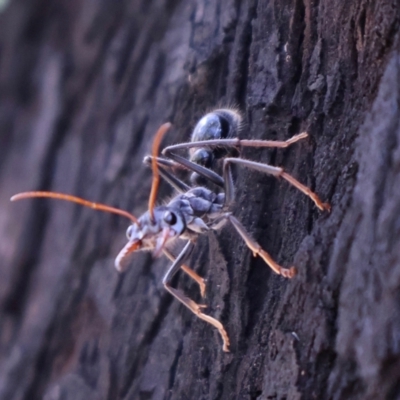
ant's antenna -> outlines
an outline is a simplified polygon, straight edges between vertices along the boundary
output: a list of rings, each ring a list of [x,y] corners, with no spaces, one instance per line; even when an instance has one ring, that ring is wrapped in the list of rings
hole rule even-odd
[[[164,123],[158,130],[154,139],[152,149],[152,171],[153,175],[152,184],[151,190],[149,198],[149,206],[148,206],[152,222],[154,220],[154,208],[160,180],[158,167],[157,163],[157,159],[159,152],[159,147],[162,139],[164,135],[171,127],[171,123]]]
[[[99,203],[92,202],[75,196],[60,193],[56,192],[36,191],[29,192],[23,192],[12,196],[10,200],[14,201],[22,199],[39,197],[52,198],[76,203],[96,210],[117,214],[125,217],[138,224],[137,218],[133,215],[126,211]]]

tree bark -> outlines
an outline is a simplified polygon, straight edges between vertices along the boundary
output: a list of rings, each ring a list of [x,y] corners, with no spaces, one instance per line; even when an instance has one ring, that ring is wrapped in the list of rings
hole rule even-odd
[[[0,399],[397,399],[400,395],[400,98],[399,7],[395,0],[311,1],[178,1],[87,1],[14,0],[0,4],[0,257]],[[41,199],[9,203],[10,195],[26,190],[50,190],[72,194],[132,211],[137,216],[146,211],[152,172],[141,163],[150,150],[155,130],[166,120],[174,124],[162,145],[188,141],[193,127],[203,114],[216,107],[233,105],[242,111],[246,122],[239,137],[282,140],[306,130],[310,137],[284,150],[243,150],[241,157],[281,166],[333,205],[330,213],[320,212],[308,198],[285,182],[241,167],[235,173],[236,199],[232,212],[280,264],[297,267],[298,275],[290,281],[276,275],[258,258],[254,257],[231,226],[200,238],[188,264],[207,280],[206,312],[222,321],[230,336],[232,352],[224,354],[218,332],[173,299],[163,288],[162,278],[170,261],[139,252],[124,275],[113,269],[114,258],[125,243],[126,220],[67,203]],[[201,303],[198,287],[182,273],[173,283]],[[174,194],[165,184],[158,195],[161,203]]]

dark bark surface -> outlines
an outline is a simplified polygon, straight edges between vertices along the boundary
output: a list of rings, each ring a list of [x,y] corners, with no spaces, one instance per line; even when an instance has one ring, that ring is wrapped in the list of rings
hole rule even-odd
[[[400,101],[399,6],[395,0],[313,1],[101,1],[12,0],[0,13],[0,399],[398,399],[400,395]],[[152,172],[142,164],[158,126],[168,120],[174,124],[164,144],[188,141],[194,124],[207,111],[218,106],[237,105],[247,121],[240,137],[284,140],[304,130],[310,137],[286,150],[245,150],[242,156],[283,167],[333,205],[331,213],[321,213],[306,196],[279,180],[250,170],[236,169],[237,199],[232,211],[281,265],[296,265],[299,274],[290,281],[275,275],[260,259],[254,258],[231,226],[200,238],[189,265],[207,279],[207,312],[223,322],[231,338],[231,353],[223,353],[217,331],[197,318],[165,292],[161,280],[169,263],[164,257],[154,260],[150,254],[136,254],[126,274],[117,274],[112,260],[125,243],[126,220],[66,203],[42,200],[9,203],[12,193],[39,189],[65,192],[126,209],[138,216],[146,210]],[[173,282],[199,302],[198,288],[183,273]],[[159,196],[160,201],[173,194],[164,184]]]

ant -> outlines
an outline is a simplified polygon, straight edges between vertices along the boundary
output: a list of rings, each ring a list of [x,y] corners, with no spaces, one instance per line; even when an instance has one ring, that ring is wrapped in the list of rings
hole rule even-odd
[[[286,148],[298,141],[308,137],[308,133],[303,132],[292,137],[285,141],[280,141],[245,139],[239,139],[237,136],[243,125],[243,119],[240,113],[235,108],[221,108],[208,113],[201,118],[196,125],[191,136],[191,141],[173,145],[167,147],[161,152],[166,158],[157,157],[156,161],[163,177],[178,191],[187,191],[190,187],[181,181],[173,174],[167,173],[168,169],[185,169],[192,172],[190,179],[191,183],[197,186],[202,186],[208,181],[222,188],[231,190],[229,198],[233,200],[234,188],[231,176],[230,164],[237,164],[278,177],[282,177],[302,192],[311,198],[319,209],[330,211],[330,205],[321,201],[317,195],[286,172],[282,168],[238,158],[240,148],[244,147],[269,148]],[[219,160],[223,160],[223,176],[218,175],[214,170]],[[174,152],[178,150],[189,150],[189,160]],[[152,157],[148,156],[143,159],[145,164],[152,165]],[[231,181],[228,188],[226,182],[227,178]]]
[[[221,322],[203,312],[204,305],[198,304],[185,295],[182,291],[171,286],[172,277],[181,269],[193,279],[199,286],[203,298],[205,293],[205,282],[195,271],[184,264],[194,248],[197,237],[212,230],[218,230],[227,222],[231,223],[255,256],[260,256],[274,272],[290,279],[297,273],[295,267],[287,268],[281,267],[251,236],[235,216],[228,210],[234,199],[234,186],[231,176],[231,164],[238,164],[283,178],[310,197],[320,210],[330,210],[329,204],[321,202],[318,196],[287,173],[281,168],[238,158],[228,157],[223,159],[223,175],[221,176],[205,166],[204,162],[195,157],[196,151],[192,152],[192,159],[186,159],[173,152],[180,149],[205,149],[211,157],[222,158],[214,149],[221,146],[236,147],[250,146],[255,147],[286,147],[306,137],[307,133],[299,134],[284,142],[260,140],[240,140],[236,138],[222,137],[227,133],[225,123],[220,121],[222,128],[221,138],[216,137],[216,130],[211,132],[212,139],[197,141],[198,137],[204,139],[204,122],[210,122],[210,117],[223,118],[227,116],[239,117],[231,110],[222,109],[206,115],[197,125],[191,142],[166,147],[162,153],[166,158],[158,157],[161,140],[170,127],[169,123],[163,124],[156,133],[152,148],[152,155],[145,158],[144,162],[151,166],[153,174],[148,210],[139,218],[123,210],[62,193],[37,191],[20,193],[11,197],[12,201],[26,198],[45,197],[69,201],[98,210],[117,214],[126,217],[133,222],[127,229],[128,242],[115,258],[115,266],[118,271],[125,271],[127,256],[139,250],[152,251],[156,257],[162,252],[173,261],[163,279],[163,284],[166,290],[193,312],[196,316],[212,325],[218,330],[223,342],[223,351],[229,352],[229,337]],[[168,169],[179,165],[198,175],[201,179],[206,179],[223,188],[222,192],[201,186],[190,187]],[[179,192],[165,205],[155,206],[160,176]],[[168,249],[168,245],[179,238],[187,241],[177,258]],[[228,119],[227,124],[232,129],[231,123]]]
[[[240,113],[235,108],[224,108],[217,109],[204,115],[196,124],[191,136],[191,143],[211,140],[215,145],[217,141],[236,138],[243,125],[243,119]],[[189,160],[192,162],[212,170],[215,168],[218,161],[227,156],[239,156],[236,147],[227,147],[222,143],[225,146],[211,147],[205,145],[202,147],[189,147]],[[204,181],[198,173],[193,172],[189,180],[194,184],[204,184]]]

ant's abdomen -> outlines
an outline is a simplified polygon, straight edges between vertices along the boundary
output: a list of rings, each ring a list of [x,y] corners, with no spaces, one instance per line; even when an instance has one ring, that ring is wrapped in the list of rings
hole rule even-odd
[[[236,137],[240,129],[242,122],[242,117],[239,112],[234,109],[225,108],[227,109],[218,109],[211,112],[202,117],[196,125],[193,131],[191,139],[192,142],[196,141],[200,141]]]
[[[199,120],[194,129],[190,141],[195,142],[209,140],[217,141],[221,139],[225,139],[237,137],[242,125],[242,116],[237,110],[228,108],[221,108],[208,113]],[[219,142],[212,145],[201,147],[194,147],[189,150],[190,161],[209,169],[215,170],[216,166],[216,161],[227,156],[237,156],[237,150],[231,147],[229,149]],[[196,173],[191,174],[191,183],[204,186],[205,182],[203,178]]]

